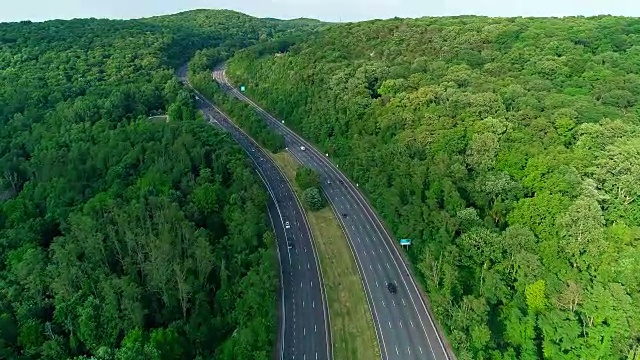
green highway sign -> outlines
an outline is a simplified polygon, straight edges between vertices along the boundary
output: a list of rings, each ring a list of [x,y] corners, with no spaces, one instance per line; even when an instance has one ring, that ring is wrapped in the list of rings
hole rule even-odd
[[[411,245],[411,239],[400,239],[400,245],[401,245],[405,246],[404,245],[408,246]]]
[[[246,89],[244,85],[243,84],[240,88],[241,92],[245,92]]]

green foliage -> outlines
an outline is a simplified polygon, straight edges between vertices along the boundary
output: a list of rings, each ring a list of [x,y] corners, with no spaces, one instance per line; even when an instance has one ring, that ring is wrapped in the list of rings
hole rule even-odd
[[[311,187],[304,190],[303,195],[303,200],[312,211],[316,211],[320,210],[326,206],[326,200],[319,189],[319,188],[315,187]]]
[[[274,20],[263,20],[228,11],[195,11],[170,16],[130,21],[82,20],[0,24],[0,169],[0,359],[182,359],[189,358],[250,359],[267,358],[275,342],[277,271],[274,235],[267,231],[266,194],[243,152],[228,136],[205,123],[194,111],[192,96],[184,90],[168,66],[179,64],[201,47],[212,48],[205,59],[222,58],[240,48],[300,28],[313,28],[313,23],[291,24]],[[169,114],[169,122],[147,120],[157,114]],[[193,71],[208,68],[212,63],[193,63]]]
[[[318,173],[311,169],[306,167],[301,167],[303,168],[298,169],[296,173],[295,180],[298,185],[302,190],[306,190],[310,188],[320,188],[320,179]]]
[[[624,359],[636,356],[640,334],[640,261],[640,152],[640,39],[634,35],[640,28],[639,19],[607,16],[552,19],[519,18],[507,19],[462,16],[449,18],[398,19],[331,25],[288,47],[286,53],[275,56],[263,51],[263,44],[240,51],[229,61],[227,74],[237,83],[246,84],[248,94],[321,148],[360,185],[394,232],[415,241],[408,253],[421,274],[438,318],[462,359]]]

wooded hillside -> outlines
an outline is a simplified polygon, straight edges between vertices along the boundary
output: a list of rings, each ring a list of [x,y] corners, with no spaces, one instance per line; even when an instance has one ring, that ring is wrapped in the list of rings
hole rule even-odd
[[[270,359],[275,341],[277,272],[274,235],[269,231],[266,210],[266,194],[243,152],[224,134],[205,123],[194,111],[192,95],[185,91],[168,65],[182,64],[200,47],[215,47],[227,53],[297,27],[291,23],[261,20],[233,12],[197,11],[170,16],[132,21],[84,20],[0,24],[0,300],[0,359],[230,359]]]
[[[439,321],[444,325],[460,359],[637,359],[640,355],[640,36],[640,19],[618,17],[570,18],[561,19],[457,17],[409,20],[395,19],[333,26],[275,54],[265,54],[263,45],[240,52],[229,64],[229,76],[247,87],[247,93],[329,154],[361,186],[397,237],[414,239],[409,256],[428,291]]]

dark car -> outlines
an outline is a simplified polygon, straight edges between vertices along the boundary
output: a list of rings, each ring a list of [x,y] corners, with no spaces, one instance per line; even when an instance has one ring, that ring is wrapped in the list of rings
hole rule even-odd
[[[344,181],[343,180],[339,180],[339,183],[344,185]]]
[[[395,294],[397,292],[397,288],[395,284],[391,282],[388,282],[387,285],[387,287],[390,293]]]
[[[341,214],[343,218],[347,218],[349,216],[345,213],[343,213]]]

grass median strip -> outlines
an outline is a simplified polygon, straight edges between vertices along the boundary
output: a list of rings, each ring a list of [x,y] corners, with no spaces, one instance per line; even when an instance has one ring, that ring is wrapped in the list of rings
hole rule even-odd
[[[368,360],[379,358],[379,348],[363,287],[348,243],[338,221],[329,206],[317,212],[305,210],[312,231],[322,270],[331,320],[331,329],[335,359]],[[296,185],[295,178],[296,172],[300,165],[288,152],[280,152],[271,156],[289,180],[299,198],[302,196],[302,190]]]

